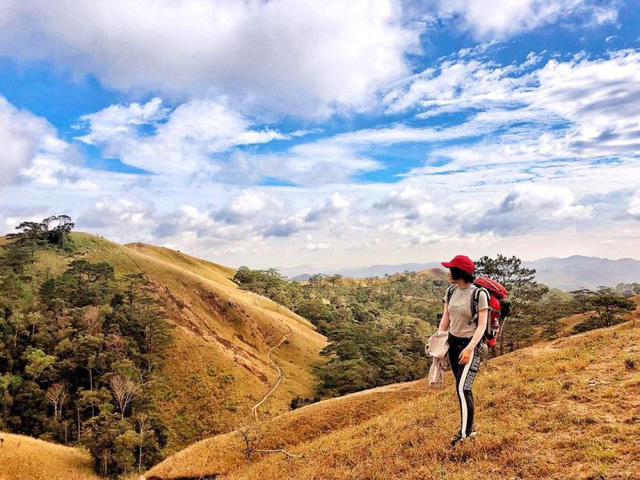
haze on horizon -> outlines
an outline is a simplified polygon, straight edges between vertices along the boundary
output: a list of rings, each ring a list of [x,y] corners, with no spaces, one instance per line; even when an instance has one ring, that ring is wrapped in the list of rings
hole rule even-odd
[[[474,258],[500,253],[528,260],[577,255],[637,259],[640,235],[640,11],[637,1],[553,0],[490,1],[486,0],[416,1],[208,0],[70,1],[64,2],[3,0],[0,9],[0,234],[10,233],[18,222],[65,212],[76,221],[76,228],[122,243],[137,241],[162,245],[228,265],[255,267],[310,265],[324,269],[437,261],[462,252]]]

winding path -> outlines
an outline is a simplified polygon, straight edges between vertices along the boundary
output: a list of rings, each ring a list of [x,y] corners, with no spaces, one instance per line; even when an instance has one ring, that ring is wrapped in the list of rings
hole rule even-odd
[[[289,331],[282,337],[278,343],[269,349],[267,356],[270,361],[274,367],[277,371],[278,375],[277,381],[270,391],[252,408],[252,414],[257,422],[258,417],[257,414],[257,410],[273,393],[277,389],[281,382],[282,378],[282,370],[273,359],[271,355],[274,350],[282,345],[287,339],[292,332],[291,326],[286,325]]]

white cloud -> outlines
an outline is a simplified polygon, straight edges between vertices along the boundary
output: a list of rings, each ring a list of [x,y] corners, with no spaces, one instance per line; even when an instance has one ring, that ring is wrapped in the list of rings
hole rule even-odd
[[[517,187],[503,199],[496,213],[509,213],[513,212],[537,214],[539,217],[546,218],[564,219],[571,218],[581,218],[590,215],[590,208],[585,206],[575,205],[575,200],[574,196],[570,190],[559,188],[537,185],[526,185]]]
[[[134,103],[127,105],[112,105],[98,112],[81,116],[80,122],[75,128],[82,128],[86,124],[90,132],[76,138],[87,144],[96,145],[111,144],[119,138],[127,139],[137,135],[138,127],[145,125],[154,125],[158,122],[165,119],[169,113],[169,109],[163,107],[161,99],[156,97],[144,104]]]
[[[79,227],[96,229],[101,228],[117,226],[126,226],[127,229],[134,229],[141,233],[141,230],[153,228],[154,222],[152,217],[153,213],[153,206],[148,203],[137,202],[133,200],[124,198],[118,198],[106,197],[96,201],[90,208],[84,211],[77,221]]]
[[[0,95],[0,146],[0,187],[11,184],[22,169],[30,166],[37,155],[42,152],[59,151],[61,143],[57,140],[55,130],[45,119],[38,117],[27,111],[18,110]]]
[[[284,207],[283,203],[273,196],[265,193],[254,190],[244,190],[228,200],[224,207],[214,214],[215,218],[231,224],[241,223],[251,221],[259,222],[272,215],[283,211]]]
[[[418,220],[426,218],[437,213],[437,208],[431,201],[430,195],[425,191],[409,185],[397,190],[393,191],[385,198],[374,205],[376,207],[385,210],[390,210],[409,220]]]
[[[346,213],[351,203],[350,199],[339,193],[334,193],[320,206],[315,208],[310,212],[307,215],[305,219],[308,222],[327,222],[329,223],[334,222]]]
[[[409,242],[402,245],[406,248],[418,245],[431,245],[437,243],[445,238],[443,235],[437,234],[421,234],[412,237]]]
[[[101,147],[105,156],[117,157],[126,164],[150,171],[183,176],[194,174],[198,169],[212,166],[211,155],[224,152],[236,146],[264,143],[286,137],[278,132],[267,128],[260,130],[252,129],[252,122],[230,108],[221,100],[194,100],[186,102],[171,110],[163,106],[161,99],[155,98],[144,104],[113,105],[101,111],[81,117],[82,124],[77,128],[87,127],[89,133],[76,137],[80,141]],[[151,128],[151,133],[146,133],[141,127]]]
[[[483,232],[493,232],[503,236],[515,235],[534,230],[541,231],[566,227],[571,224],[571,220],[578,220],[590,217],[593,210],[593,206],[577,204],[574,195],[569,189],[537,184],[529,184],[516,187],[501,200],[498,205],[490,209],[474,223],[472,230]]]
[[[318,251],[327,250],[331,247],[328,243],[317,243],[309,242],[304,246],[304,250],[306,250],[312,252]]]
[[[307,227],[302,217],[299,215],[275,221],[260,229],[260,235],[267,237],[289,237],[297,233]]]
[[[513,64],[505,67],[476,60],[447,60],[436,69],[429,69],[387,94],[386,99],[391,111],[400,111],[417,106],[432,111],[475,111],[480,110],[467,125],[482,126],[485,130],[520,123],[529,123],[529,130],[512,130],[493,143],[514,150],[511,155],[499,154],[506,160],[515,158],[531,160],[567,157],[591,157],[637,153],[640,149],[640,129],[637,122],[637,113],[640,100],[640,52],[635,50],[623,50],[609,53],[605,58],[591,60],[581,53],[564,62],[553,59],[540,68],[531,71],[527,70],[538,56],[531,56],[521,65]],[[457,152],[466,151],[466,156],[477,157],[477,148],[459,148]],[[524,132],[527,142],[522,142]]]
[[[636,192],[630,200],[626,211],[629,215],[636,217],[640,219],[640,193]]]
[[[376,128],[363,129],[323,138],[312,142],[296,145],[283,152],[272,154],[251,154],[235,151],[227,162],[214,164],[209,170],[201,170],[197,175],[198,180],[204,182],[213,181],[235,183],[257,183],[266,178],[273,178],[304,186],[319,186],[327,184],[343,184],[351,182],[356,175],[383,169],[385,164],[366,154],[368,149],[406,143],[418,143],[435,142],[482,135],[495,130],[500,124],[483,119],[458,126],[437,129],[426,127],[414,127],[398,124]]]
[[[23,59],[48,59],[78,75],[93,74],[107,86],[127,91],[157,91],[181,94],[226,94],[247,104],[266,105],[273,110],[304,116],[326,115],[339,110],[368,108],[379,87],[408,73],[405,53],[417,47],[420,32],[403,24],[402,6],[398,0],[353,0],[346,2],[339,0],[279,0],[265,2],[261,0],[186,0],[178,2],[171,0],[113,0],[107,3],[79,0],[48,2],[5,0],[2,4],[5,21],[0,30],[0,54]]]
[[[444,107],[454,104],[459,109],[481,104],[485,107],[489,103],[510,104],[517,103],[517,99],[510,98],[514,89],[524,86],[528,83],[528,77],[517,78],[513,76],[515,66],[501,67],[495,64],[482,62],[478,60],[446,60],[436,68],[432,66],[419,74],[409,78],[407,84],[397,86],[385,95],[385,103],[389,105],[389,111],[393,113],[403,111],[417,105],[423,108]]]
[[[638,111],[640,107],[640,51],[622,50],[611,54],[609,58],[593,60],[578,56],[567,62],[550,61],[535,74],[540,87],[522,93],[523,99],[535,107],[555,114],[573,123],[576,128],[567,134],[566,141],[569,147],[576,152],[591,156],[626,153],[635,153],[640,151],[640,127],[638,123]]]
[[[612,23],[617,20],[617,14],[618,2],[612,2],[608,5],[601,5],[598,1],[580,0],[439,0],[439,15],[445,18],[454,17],[460,20],[463,28],[470,30],[478,38],[503,38],[562,21],[577,19],[582,24],[597,24]]]
[[[234,151],[227,162],[215,164],[208,172],[200,172],[196,178],[204,182],[257,183],[265,179],[275,179],[297,185],[311,185],[320,186],[326,184],[347,183],[357,174],[382,169],[383,165],[378,161],[363,155],[350,145],[341,145],[331,139],[292,146],[286,151],[270,154],[252,154]]]
[[[324,130],[321,128],[313,128],[311,129],[303,129],[294,131],[289,134],[292,137],[303,137],[309,135],[313,135],[322,133]]]
[[[63,188],[67,190],[77,190],[99,191],[99,186],[88,170],[64,161],[52,155],[39,155],[33,159],[32,164],[21,171],[19,178],[21,181],[29,183],[35,186],[50,188],[53,187]]]

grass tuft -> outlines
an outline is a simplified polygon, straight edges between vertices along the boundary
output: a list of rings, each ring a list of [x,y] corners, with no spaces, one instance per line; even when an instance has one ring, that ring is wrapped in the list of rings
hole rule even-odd
[[[625,368],[628,370],[635,370],[636,368],[636,364],[635,359],[631,357],[627,357],[624,361]]]

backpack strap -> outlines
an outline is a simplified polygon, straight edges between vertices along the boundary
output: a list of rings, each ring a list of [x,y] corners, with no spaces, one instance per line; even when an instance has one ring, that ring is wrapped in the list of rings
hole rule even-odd
[[[448,287],[446,293],[446,302],[447,304],[450,303],[451,298],[454,292],[457,288],[457,285],[453,284]]]
[[[471,301],[471,312],[472,316],[470,322],[474,322],[477,323],[478,319],[478,308],[480,295],[484,292],[487,297],[487,305],[489,304],[490,296],[489,292],[485,287],[479,287],[475,286],[475,289],[472,296]],[[487,320],[487,325],[489,325],[489,317]]]

